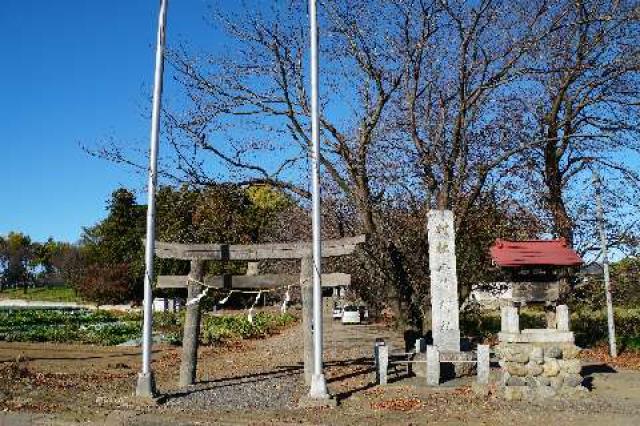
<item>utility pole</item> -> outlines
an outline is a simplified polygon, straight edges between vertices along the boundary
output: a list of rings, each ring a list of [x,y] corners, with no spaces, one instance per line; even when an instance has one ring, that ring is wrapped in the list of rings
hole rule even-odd
[[[138,376],[136,391],[136,396],[149,398],[154,397],[156,393],[154,376],[151,367],[152,325],[153,305],[152,286],[154,275],[153,266],[155,243],[155,197],[157,178],[157,162],[161,101],[163,80],[166,14],[167,14],[168,0],[161,0],[159,14],[155,64],[154,85],[150,139],[150,160],[148,182],[148,193],[146,227],[145,255],[144,297],[143,308],[144,314],[142,340],[142,369]]]
[[[311,109],[312,141],[311,164],[312,196],[313,266],[313,315],[314,349],[314,365],[309,395],[313,399],[329,399],[323,368],[322,354],[323,350],[323,319],[321,279],[321,217],[320,213],[321,201],[319,173],[319,159],[320,155],[319,134],[319,104],[318,99],[319,95],[318,70],[318,32],[316,0],[309,0],[310,36],[310,66],[311,88]]]
[[[603,260],[602,260],[604,280],[604,285],[607,308],[608,332],[610,350],[610,354],[613,358],[617,358],[617,350],[615,332],[614,314],[610,286],[610,279],[608,253],[607,244],[608,246],[604,220],[604,212],[601,193],[601,181],[598,172],[594,169],[592,178],[595,190],[596,204],[597,220],[601,243],[601,248]]]

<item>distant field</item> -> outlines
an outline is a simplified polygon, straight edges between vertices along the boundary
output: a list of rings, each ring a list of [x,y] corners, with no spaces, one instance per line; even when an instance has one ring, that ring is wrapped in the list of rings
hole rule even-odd
[[[142,326],[142,316],[139,311],[125,312],[94,310],[21,309],[9,311],[0,311],[0,341],[76,343],[107,345],[115,345],[140,337]],[[295,324],[298,319],[290,313],[282,314],[278,312],[257,312],[250,322],[245,314],[235,314],[220,316],[205,315],[203,319],[201,340],[205,344],[213,344],[265,338]],[[184,314],[155,312],[154,317],[155,331],[162,335],[163,341],[178,344],[182,341],[182,337]]]
[[[4,289],[6,290],[0,292],[0,299],[16,299],[53,302],[82,302],[81,298],[76,296],[74,291],[70,286],[53,285],[51,286],[47,286],[35,288],[28,288],[26,294],[22,288]]]

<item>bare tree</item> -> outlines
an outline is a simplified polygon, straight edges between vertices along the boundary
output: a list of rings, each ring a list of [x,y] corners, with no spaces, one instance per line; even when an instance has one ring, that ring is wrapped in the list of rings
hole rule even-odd
[[[405,45],[415,45],[416,49],[406,49],[408,69],[404,89],[400,117],[402,137],[407,138],[416,177],[423,183],[426,201],[431,205],[455,210],[458,227],[464,223],[468,213],[487,186],[501,184],[517,165],[513,160],[515,155],[526,152],[539,143],[529,131],[530,107],[526,93],[520,87],[521,78],[525,71],[526,59],[538,45],[548,39],[553,29],[543,25],[551,19],[548,15],[548,1],[510,2],[483,0],[471,6],[467,2],[440,0],[435,5],[437,27],[432,32],[412,36],[406,32]]]
[[[593,214],[587,214],[592,198],[585,204],[585,194],[591,192],[589,167],[598,167],[606,175],[612,202],[620,206],[634,201],[640,178],[629,157],[640,153],[639,123],[640,114],[640,10],[636,1],[575,0],[552,5],[551,13],[556,17],[547,25],[554,30],[546,43],[538,46],[531,63],[530,78],[532,99],[537,99],[536,118],[538,129],[537,136],[548,141],[524,160],[536,174],[531,175],[535,186],[543,185],[545,189],[540,200],[541,207],[550,213],[553,232],[585,251],[595,239],[585,218],[593,218]]]
[[[411,311],[423,316],[428,294],[426,212],[433,207],[455,210],[459,238],[467,238],[482,222],[491,231],[476,241],[464,240],[480,254],[460,253],[469,270],[487,254],[482,245],[495,236],[507,237],[516,232],[519,222],[530,233],[539,228],[531,216],[538,190],[523,190],[522,179],[533,183],[532,171],[539,171],[537,184],[546,187],[544,206],[554,213],[556,228],[562,228],[568,184],[583,166],[597,161],[632,177],[631,169],[614,161],[614,152],[631,134],[637,101],[629,80],[635,71],[630,64],[638,44],[624,44],[637,35],[625,37],[631,28],[604,17],[605,2],[597,3],[600,13],[579,3],[545,0],[482,0],[475,2],[456,0],[326,0],[321,3],[321,161],[328,203],[325,212],[330,231],[338,235],[356,231],[370,234],[369,252],[362,260],[370,288],[397,300],[397,312]],[[243,184],[266,184],[293,194],[303,206],[308,198],[309,105],[305,59],[308,43],[305,1],[268,3],[237,15],[221,14],[213,19],[225,31],[227,47],[212,52],[197,52],[186,46],[174,45],[169,59],[186,99],[165,110],[171,179],[206,187],[222,180]],[[631,6],[613,2],[611,15],[635,23]],[[99,154],[131,165],[136,164],[114,145]],[[460,274],[470,278],[461,287],[464,296],[478,276],[463,269]],[[615,132],[619,145],[602,146]],[[605,109],[612,101],[619,109]],[[618,65],[629,65],[624,73]]]

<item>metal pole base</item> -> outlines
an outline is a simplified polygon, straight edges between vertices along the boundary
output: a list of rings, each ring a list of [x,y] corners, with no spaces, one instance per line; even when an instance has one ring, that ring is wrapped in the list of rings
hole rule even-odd
[[[312,377],[309,395],[310,398],[323,399],[327,399],[330,397],[327,390],[326,382],[324,374],[313,374]]]
[[[153,398],[156,396],[156,392],[155,379],[153,374],[154,373],[150,372],[146,374],[142,373],[138,373],[138,377],[136,389],[136,396],[143,398]]]
[[[316,408],[325,407],[332,408],[337,406],[337,400],[327,392],[326,382],[323,374],[318,375],[313,375],[309,394],[304,396],[299,400],[298,405],[299,408]]]

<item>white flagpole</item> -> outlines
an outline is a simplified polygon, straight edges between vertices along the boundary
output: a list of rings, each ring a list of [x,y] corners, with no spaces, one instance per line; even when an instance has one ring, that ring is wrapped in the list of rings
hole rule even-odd
[[[309,398],[320,399],[328,399],[329,397],[323,372],[323,361],[322,357],[323,347],[323,338],[321,272],[321,222],[320,207],[321,201],[319,175],[319,158],[320,154],[319,137],[318,76],[318,33],[316,0],[309,0],[310,34],[311,51],[310,56],[311,96],[312,151],[311,156],[312,202],[313,257],[313,315],[314,347],[314,366],[309,394]]]
[[[155,64],[154,85],[150,139],[150,160],[148,182],[148,192],[145,253],[144,300],[144,311],[142,345],[142,369],[138,376],[136,395],[142,397],[154,397],[156,392],[154,376],[151,367],[152,327],[152,302],[152,286],[154,274],[153,267],[155,240],[155,197],[157,178],[157,159],[159,135],[161,100],[163,85],[163,78],[166,14],[167,14],[168,0],[161,0],[159,14]]]
[[[610,287],[610,273],[609,268],[608,245],[604,220],[604,212],[601,193],[601,181],[599,175],[595,168],[592,171],[593,177],[592,177],[595,189],[596,205],[596,209],[598,226],[601,242],[602,259],[605,295],[607,308],[608,335],[609,339],[610,354],[612,358],[617,358],[617,348],[615,330],[614,309],[613,311],[612,297]]]

